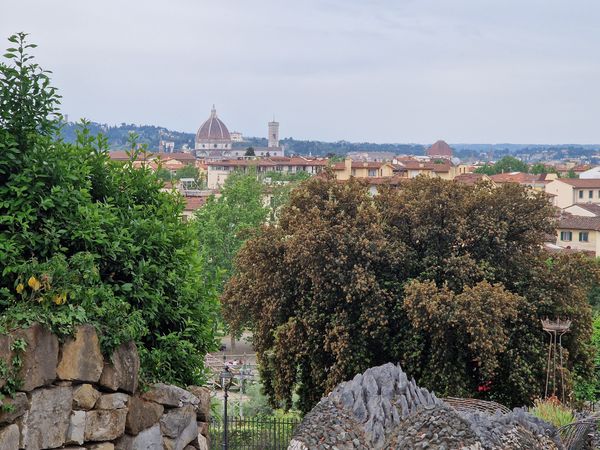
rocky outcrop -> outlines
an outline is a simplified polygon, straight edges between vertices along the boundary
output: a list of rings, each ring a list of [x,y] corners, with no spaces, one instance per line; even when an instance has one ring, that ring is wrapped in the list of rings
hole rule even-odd
[[[297,428],[289,449],[298,450],[314,450],[334,448],[343,449],[393,449],[428,448],[501,450],[508,449],[560,449],[560,443],[549,437],[553,434],[553,427],[520,410],[504,414],[499,411],[492,415],[475,411],[457,411],[407,377],[400,367],[390,363],[385,365],[369,369],[352,380],[338,385],[331,394],[321,400]]]
[[[75,450],[159,450],[208,449],[207,436],[210,413],[210,392],[205,388],[190,386],[188,391],[176,386],[161,383],[153,385],[143,394],[137,392],[139,364],[137,349],[133,343],[123,344],[107,359],[102,356],[96,331],[91,325],[78,327],[74,337],[59,345],[57,338],[38,324],[0,337],[0,358],[9,361],[14,357],[10,344],[21,338],[28,344],[20,355],[23,365],[20,373],[23,375],[21,391],[1,402],[7,407],[0,410],[0,450],[36,450],[56,448]],[[7,381],[0,379],[0,387]]]

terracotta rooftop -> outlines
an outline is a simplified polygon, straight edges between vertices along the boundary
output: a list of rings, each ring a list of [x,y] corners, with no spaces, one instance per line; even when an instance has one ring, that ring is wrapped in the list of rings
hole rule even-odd
[[[561,178],[556,180],[570,185],[576,188],[600,188],[600,179],[590,179],[568,178]]]
[[[435,156],[450,158],[453,154],[451,147],[443,140],[439,140],[426,150],[426,155],[433,157],[437,157]]]
[[[560,217],[558,228],[561,229],[592,230],[600,231],[600,217],[591,217],[577,216],[567,213],[563,213]]]
[[[597,216],[600,216],[600,204],[592,203],[577,203],[573,205],[572,206],[581,208]]]
[[[491,175],[490,178],[493,181],[497,183],[504,183],[511,182],[525,184],[533,183],[537,182],[541,182],[539,175],[530,174],[521,172],[512,172],[510,173],[506,173]]]
[[[189,211],[194,211],[198,209],[203,206],[206,202],[207,198],[205,197],[185,197],[185,205],[184,210]]]
[[[487,175],[478,173],[463,173],[465,174],[460,174],[454,177],[454,181],[469,185],[474,185],[479,182],[485,180],[491,180]]]

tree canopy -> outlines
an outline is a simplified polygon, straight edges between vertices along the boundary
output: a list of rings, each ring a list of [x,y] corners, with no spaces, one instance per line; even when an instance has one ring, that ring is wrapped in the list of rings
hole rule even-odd
[[[493,188],[486,183],[472,187],[438,179],[418,178],[406,183],[400,190],[385,189],[373,199],[364,184],[355,179],[341,184],[333,179],[309,179],[292,192],[289,203],[282,208],[277,226],[267,226],[245,244],[236,259],[236,272],[226,287],[223,297],[224,315],[234,328],[251,327],[261,366],[261,377],[272,402],[290,406],[293,393],[298,392],[300,409],[307,411],[336,384],[372,366],[391,361],[398,362],[422,384],[440,394],[494,399],[512,405],[528,403],[540,394],[545,377],[545,337],[538,318],[569,315],[574,322],[573,331],[564,341],[569,353],[569,371],[588,379],[591,375],[591,314],[586,292],[596,271],[594,264],[578,256],[549,258],[540,248],[546,234],[553,232],[553,211],[544,197],[515,184]]]
[[[523,172],[527,173],[529,169],[528,165],[522,161],[512,156],[505,156],[494,164],[486,164],[482,167],[475,170],[476,173],[482,173],[487,175],[491,175],[503,173],[518,172]]]
[[[139,348],[145,381],[160,380],[184,385],[203,382],[203,361],[205,352],[215,347],[212,326],[218,307],[211,277],[207,276],[197,254],[198,242],[192,227],[181,221],[183,199],[161,191],[163,183],[149,169],[133,167],[138,145],[131,143],[131,161],[123,165],[110,162],[104,136],[91,137],[84,123],[73,145],[58,139],[58,97],[45,71],[35,64],[27,53],[34,45],[26,43],[26,34],[18,34],[9,39],[13,46],[7,52],[8,63],[0,63],[0,271],[0,331],[37,321],[44,323],[60,334],[70,333],[76,323],[93,323],[100,332],[103,349],[108,351],[126,340],[135,339]]]

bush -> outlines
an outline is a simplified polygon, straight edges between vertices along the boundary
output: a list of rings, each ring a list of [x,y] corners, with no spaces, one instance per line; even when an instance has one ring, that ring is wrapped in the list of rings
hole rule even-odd
[[[100,332],[103,349],[106,353],[125,340],[133,339],[138,343],[145,381],[160,380],[184,385],[203,382],[203,355],[214,347],[213,326],[217,305],[212,277],[207,276],[198,256],[198,243],[192,228],[181,221],[182,199],[161,191],[162,181],[148,169],[135,169],[133,163],[138,151],[134,136],[131,141],[131,162],[113,165],[108,156],[106,141],[101,135],[92,138],[84,122],[75,144],[68,144],[57,138],[59,97],[49,83],[48,75],[33,62],[27,51],[34,46],[26,43],[24,33],[9,38],[14,45],[5,55],[13,65],[0,64],[0,271],[0,329],[10,329],[36,321],[43,322],[59,334],[70,334],[77,323],[93,323]]]
[[[561,404],[559,400],[555,397],[551,397],[544,400],[536,399],[534,406],[531,410],[531,413],[535,416],[559,428],[559,427],[570,424],[574,421],[574,415],[572,410]]]

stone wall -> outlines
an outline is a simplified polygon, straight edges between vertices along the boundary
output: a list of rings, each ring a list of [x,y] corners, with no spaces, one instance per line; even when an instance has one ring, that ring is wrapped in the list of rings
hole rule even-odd
[[[26,329],[21,329],[0,337],[0,358],[10,365],[15,353],[10,350],[12,343],[19,339],[25,340],[27,347],[20,355],[22,362],[17,378],[23,383],[14,397],[3,399],[4,407],[0,411],[0,450],[35,450],[61,448],[73,450],[208,450],[207,438],[210,409],[210,392],[207,388],[191,386],[186,390],[173,385],[157,384],[142,393],[138,388],[139,356],[134,342],[123,344],[108,358],[103,358],[95,329],[88,325],[79,327],[74,337],[61,344],[57,337],[38,324]],[[7,383],[7,379],[0,379],[0,388]]]

